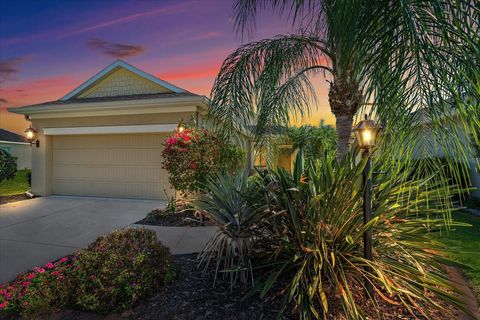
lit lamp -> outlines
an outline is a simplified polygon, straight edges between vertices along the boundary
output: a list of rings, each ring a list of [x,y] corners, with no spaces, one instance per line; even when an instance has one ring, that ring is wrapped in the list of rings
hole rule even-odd
[[[177,126],[177,130],[180,134],[181,133],[185,130],[186,126],[185,122],[183,121],[183,117],[182,120],[181,119]]]
[[[364,169],[363,174],[364,195],[363,196],[363,215],[364,225],[371,221],[372,217],[372,180],[370,174],[372,165],[371,152],[376,146],[377,139],[382,128],[374,121],[370,119],[365,114],[365,120],[361,121],[354,128],[354,130],[359,147],[363,150],[363,156],[367,156],[367,162]],[[372,247],[372,231],[370,227],[364,234],[364,259],[373,260]],[[366,279],[365,287],[370,296],[373,292],[373,288],[371,283]],[[373,272],[372,268],[366,267],[367,272]]]
[[[40,142],[41,141],[37,140],[37,131],[30,126],[29,128],[25,130],[25,135],[30,144],[31,145],[35,144],[38,149]]]

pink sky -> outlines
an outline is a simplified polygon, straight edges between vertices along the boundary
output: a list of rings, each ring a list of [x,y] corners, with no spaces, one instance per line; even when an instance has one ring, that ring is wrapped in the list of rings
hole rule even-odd
[[[60,4],[56,1],[29,2],[1,1],[0,10],[0,128],[22,133],[28,125],[22,117],[7,112],[6,108],[57,100],[119,57],[145,71],[190,91],[208,96],[223,59],[241,44],[233,30],[231,2],[227,0],[183,1],[113,1],[108,0],[99,2],[69,1]],[[287,21],[266,11],[260,18],[254,39],[260,39],[293,31]],[[317,124],[322,118],[332,125],[334,119],[329,110],[327,98],[327,85],[324,79],[315,79],[319,101],[318,109],[309,118],[298,122]]]

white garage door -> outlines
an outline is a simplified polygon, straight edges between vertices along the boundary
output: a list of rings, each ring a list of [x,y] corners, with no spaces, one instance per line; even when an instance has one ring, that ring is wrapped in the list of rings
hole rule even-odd
[[[66,195],[74,195],[147,199],[166,199],[165,189],[170,196],[172,192],[169,185],[167,172],[161,168],[162,157],[161,152],[163,148],[161,144],[165,137],[164,134],[118,134],[114,135],[69,135],[53,137],[53,194]]]

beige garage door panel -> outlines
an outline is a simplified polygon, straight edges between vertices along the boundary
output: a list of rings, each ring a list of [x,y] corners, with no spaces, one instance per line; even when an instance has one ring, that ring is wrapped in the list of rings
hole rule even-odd
[[[174,193],[169,186],[167,172],[161,168],[161,157],[162,145],[165,135],[161,134],[131,134],[127,135],[93,135],[71,136],[53,136],[53,194],[60,194],[151,199],[166,199],[164,189],[169,195]]]

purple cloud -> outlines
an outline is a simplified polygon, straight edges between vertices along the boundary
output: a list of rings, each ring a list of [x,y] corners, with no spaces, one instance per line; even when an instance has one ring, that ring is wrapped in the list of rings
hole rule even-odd
[[[8,80],[10,80],[17,74],[19,70],[18,66],[24,62],[26,58],[22,57],[18,57],[16,58],[12,58],[8,59],[0,60],[0,83],[4,83]]]
[[[110,56],[117,58],[123,58],[135,56],[141,54],[146,50],[143,46],[118,43],[108,42],[108,41],[96,38],[92,38],[87,43],[88,47],[95,51],[98,51],[105,55]]]

